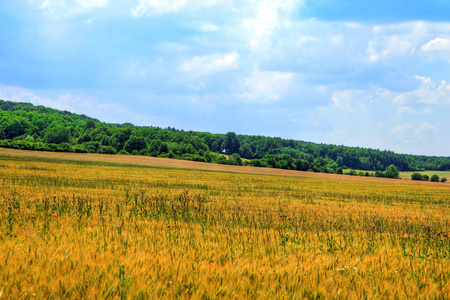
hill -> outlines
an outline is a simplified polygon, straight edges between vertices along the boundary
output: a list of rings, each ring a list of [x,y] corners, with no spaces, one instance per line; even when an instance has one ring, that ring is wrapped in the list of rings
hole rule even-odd
[[[436,157],[399,154],[390,151],[322,144],[294,140],[260,136],[238,135],[232,132],[225,134],[215,134],[204,132],[184,131],[169,127],[164,129],[159,127],[137,126],[129,123],[121,124],[105,123],[87,116],[30,104],[0,100],[0,146],[19,149],[86,153],[127,154],[180,159],[212,163],[277,168],[282,169],[331,173],[342,173],[343,169],[355,169],[368,171],[364,175],[375,175],[371,173],[377,171],[376,175],[382,177],[390,174],[382,172],[392,165],[402,171],[439,170],[443,171],[450,169],[450,157]]]

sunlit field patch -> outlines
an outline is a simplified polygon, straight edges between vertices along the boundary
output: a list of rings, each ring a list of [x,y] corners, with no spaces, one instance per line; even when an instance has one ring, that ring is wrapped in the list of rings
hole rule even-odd
[[[449,184],[423,185],[382,182],[278,176],[140,166],[91,161],[74,161],[52,158],[4,156],[0,156],[0,298],[136,298],[140,299],[161,298],[294,298],[448,298],[450,285],[450,202]]]

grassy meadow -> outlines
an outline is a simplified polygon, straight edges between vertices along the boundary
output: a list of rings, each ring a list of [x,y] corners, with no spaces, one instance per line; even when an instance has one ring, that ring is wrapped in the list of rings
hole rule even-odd
[[[378,182],[350,176],[324,178],[281,176],[135,165],[124,163],[118,155],[117,163],[89,160],[76,160],[35,156],[32,151],[25,155],[0,155],[0,299],[57,299],[66,298],[121,299],[218,299],[223,298],[292,299],[433,298],[450,298],[450,185],[395,180]]]

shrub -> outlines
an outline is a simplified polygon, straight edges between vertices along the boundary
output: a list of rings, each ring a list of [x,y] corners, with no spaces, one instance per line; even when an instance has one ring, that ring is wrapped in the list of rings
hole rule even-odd
[[[397,168],[393,165],[391,165],[387,167],[384,173],[385,173],[385,177],[390,178],[398,179],[399,177],[399,172]]]
[[[357,174],[355,170],[351,169],[349,172],[349,173],[346,174],[353,176],[356,176]]]
[[[116,154],[117,152],[117,151],[114,147],[110,146],[100,146],[100,147],[97,152],[99,153],[108,154]]]
[[[384,172],[378,170],[377,172],[376,170],[375,177],[385,177],[385,176]]]
[[[429,176],[425,174],[425,175],[422,176],[422,179],[425,181],[427,181],[431,178]]]
[[[448,180],[447,179],[446,177],[442,177],[440,181],[443,183],[444,183]]]
[[[422,175],[423,174],[417,173],[413,173],[411,176],[411,180],[415,180],[419,181],[423,180]]]
[[[433,174],[430,179],[431,182],[439,182],[439,176],[437,174]]]

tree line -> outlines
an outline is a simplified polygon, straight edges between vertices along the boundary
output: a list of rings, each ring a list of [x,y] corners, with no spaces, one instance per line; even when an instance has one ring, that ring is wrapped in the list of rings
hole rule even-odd
[[[213,163],[277,168],[295,170],[332,173],[346,173],[342,170],[351,169],[365,170],[375,172],[374,176],[384,176],[391,173],[390,165],[401,171],[450,170],[450,157],[438,157],[398,154],[390,151],[322,144],[294,140],[260,136],[238,135],[232,132],[225,134],[215,134],[204,132],[184,131],[169,127],[165,128],[146,126],[136,126],[130,123],[120,124],[105,123],[87,116],[30,104],[0,100],[0,146],[20,149],[87,153],[122,154],[141,155],[182,159]]]

